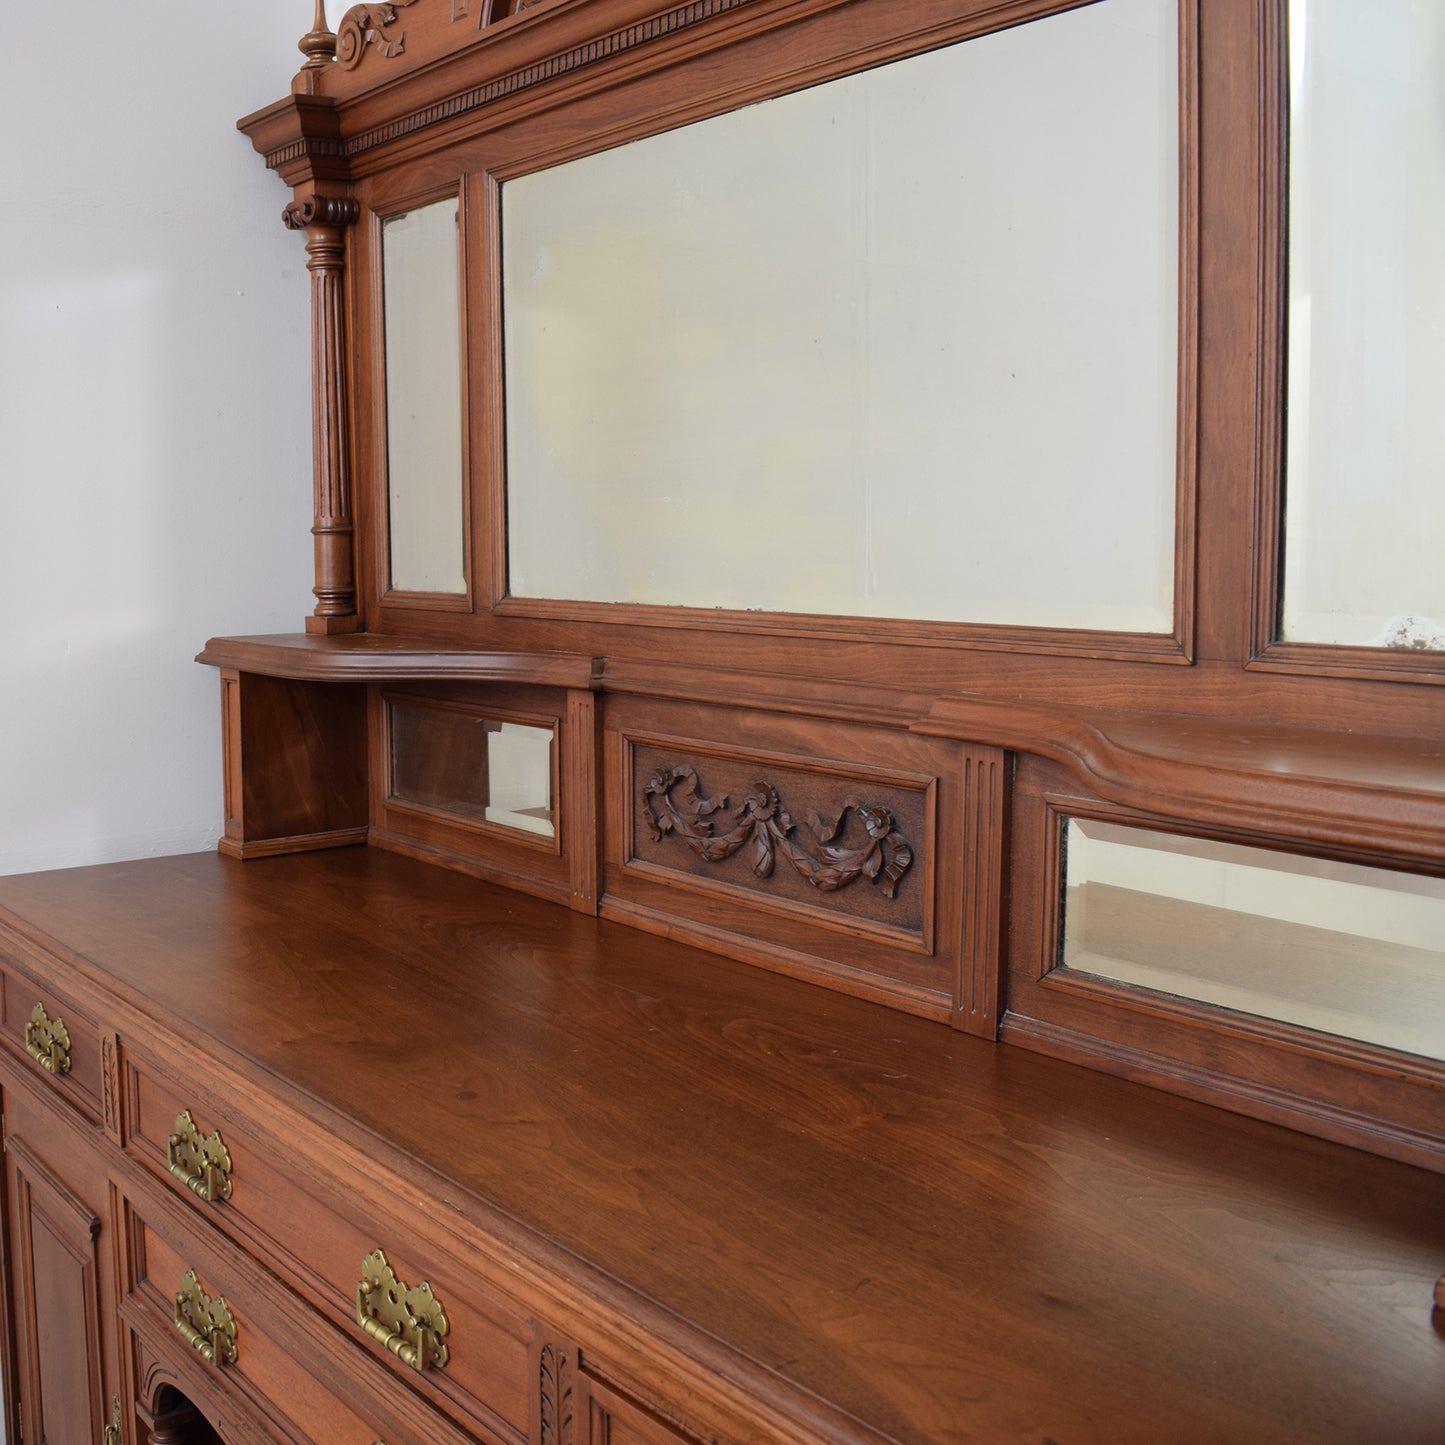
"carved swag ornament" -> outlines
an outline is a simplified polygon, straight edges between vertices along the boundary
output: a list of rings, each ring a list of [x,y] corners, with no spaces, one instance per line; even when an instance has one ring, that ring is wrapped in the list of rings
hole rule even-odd
[[[760,780],[729,815],[735,825],[720,834],[714,816],[729,806],[727,794],[703,798],[697,772],[689,765],[656,770],[645,785],[645,809],[654,841],[675,835],[708,864],[724,861],[752,843],[753,873],[760,879],[771,879],[779,853],[811,885],[823,892],[835,892],[863,876],[880,885],[888,898],[895,899],[899,883],[913,862],[913,848],[898,830],[893,814],[884,806],[865,803],[855,796],[848,797],[835,817],[828,818],[810,809],[806,820],[811,839],[802,836],[773,785]],[[857,814],[868,838],[861,847],[840,844],[849,812]]]

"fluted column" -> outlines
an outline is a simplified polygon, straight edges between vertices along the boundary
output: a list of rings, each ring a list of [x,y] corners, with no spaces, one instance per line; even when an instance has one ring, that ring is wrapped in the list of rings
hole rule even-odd
[[[287,228],[306,231],[307,264],[312,280],[313,470],[314,498],[315,610],[306,621],[306,631],[323,634],[356,631],[360,625],[356,602],[353,513],[346,408],[346,347],[343,287],[346,228],[359,217],[359,204],[352,198],[312,195],[289,204],[283,216]]]

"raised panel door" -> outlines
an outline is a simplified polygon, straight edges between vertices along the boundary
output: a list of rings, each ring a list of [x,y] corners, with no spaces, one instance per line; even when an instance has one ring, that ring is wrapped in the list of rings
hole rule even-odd
[[[16,1331],[17,1384],[22,1438],[28,1445],[79,1445],[101,1441],[111,1417],[106,1386],[108,1321],[106,1264],[109,1242],[104,1210],[105,1180],[100,1156],[65,1130],[49,1131],[41,1115],[18,1107],[13,1097],[7,1100],[6,1166],[12,1298]],[[41,1151],[45,1143],[64,1143],[57,1157],[46,1157]]]

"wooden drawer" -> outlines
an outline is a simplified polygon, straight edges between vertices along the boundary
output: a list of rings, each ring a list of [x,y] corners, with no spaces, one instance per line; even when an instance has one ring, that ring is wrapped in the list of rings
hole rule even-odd
[[[101,1121],[105,1091],[100,1028],[90,1017],[53,990],[33,984],[23,976],[7,969],[0,972],[0,1039],[39,1077],[51,1082],[57,1096],[65,1099],[95,1124]]]
[[[640,1406],[584,1373],[580,1377],[581,1440],[587,1445],[693,1445],[695,1437],[683,1434]]]
[[[327,1160],[303,1159],[260,1128],[245,1112],[203,1091],[180,1084],[162,1067],[126,1052],[127,1148],[197,1217],[230,1236],[311,1301],[338,1328],[372,1356],[379,1372],[396,1376],[472,1429],[501,1440],[525,1441],[536,1395],[531,1355],[536,1325],[480,1281],[475,1260],[465,1267],[426,1242],[426,1219],[380,1212],[353,1197],[351,1172],[364,1179],[368,1163],[338,1146]],[[389,1333],[379,1322],[372,1332],[358,1322],[358,1291],[369,1261],[379,1249],[399,1280],[398,1294],[428,1284],[446,1317],[445,1364],[412,1369],[398,1338],[390,1346],[377,1336]],[[218,1133],[230,1166],[228,1180],[211,1202],[171,1170],[167,1146],[186,1110],[204,1139]],[[381,1308],[381,1289],[368,1298],[373,1309]]]
[[[244,1438],[251,1439],[259,1427],[272,1439],[304,1445],[366,1445],[425,1440],[436,1445],[475,1445],[475,1439],[454,1428],[368,1355],[217,1234],[159,1195],[125,1200],[122,1316],[134,1336],[138,1389],[143,1404],[151,1404],[161,1383],[175,1381],[211,1421],[223,1430],[231,1420],[245,1421]],[[176,1297],[189,1287],[197,1291],[186,1311],[190,1337],[178,1326]],[[205,1339],[208,1325],[220,1318],[229,1326],[222,1334]],[[504,1445],[501,1438],[486,1434],[487,1445]]]

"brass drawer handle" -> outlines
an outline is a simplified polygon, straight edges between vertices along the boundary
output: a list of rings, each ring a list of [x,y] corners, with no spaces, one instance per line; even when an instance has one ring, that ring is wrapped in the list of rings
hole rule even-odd
[[[223,1297],[210,1298],[201,1286],[193,1268],[183,1278],[181,1291],[174,1296],[174,1324],[180,1335],[211,1365],[235,1364],[237,1358],[237,1329],[234,1317]]]
[[[122,1431],[122,1409],[119,1396],[113,1396],[112,1422],[106,1426],[103,1433],[103,1445],[122,1445],[123,1438]]]
[[[69,1072],[71,1065],[71,1039],[62,1019],[50,1019],[42,1003],[37,1002],[25,1027],[25,1044],[27,1053],[52,1075],[63,1075]]]
[[[361,1278],[356,1291],[356,1320],[365,1331],[415,1371],[446,1366],[450,1353],[442,1338],[450,1331],[445,1312],[426,1281],[410,1289],[399,1281],[380,1248],[363,1261]]]
[[[219,1132],[203,1137],[190,1112],[186,1110],[176,1119],[174,1132],[169,1136],[167,1144],[167,1160],[169,1172],[186,1185],[200,1198],[211,1203],[230,1199],[232,1193],[231,1172],[232,1160]]]

